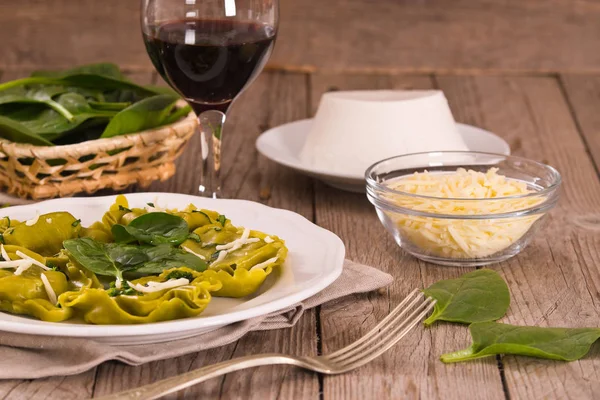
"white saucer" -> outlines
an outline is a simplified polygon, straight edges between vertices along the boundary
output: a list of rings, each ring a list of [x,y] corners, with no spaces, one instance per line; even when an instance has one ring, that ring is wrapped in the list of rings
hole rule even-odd
[[[261,154],[275,162],[312,177],[316,178],[333,187],[343,190],[354,192],[365,192],[365,185],[364,176],[336,174],[306,165],[301,162],[299,155],[312,124],[313,119],[304,119],[275,127],[263,133],[256,141],[256,148]],[[510,148],[508,143],[498,136],[483,129],[469,125],[457,123],[458,129],[469,150],[510,155]]]

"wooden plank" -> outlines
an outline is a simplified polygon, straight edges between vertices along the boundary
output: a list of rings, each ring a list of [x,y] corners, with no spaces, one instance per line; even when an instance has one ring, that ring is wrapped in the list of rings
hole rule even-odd
[[[587,146],[595,163],[596,171],[600,171],[600,115],[597,110],[600,104],[600,76],[596,75],[562,75],[561,80],[569,102]]]
[[[391,287],[382,293],[353,296],[321,306],[320,318],[323,353],[331,352],[352,342],[372,328],[377,321],[383,318],[415,287],[425,287],[438,280],[457,276],[469,270],[462,268],[441,268],[423,263],[401,251],[377,219],[373,208],[363,195],[343,192],[318,184],[316,192],[316,218],[318,224],[338,234],[346,244],[347,258],[377,267],[393,275],[395,280]],[[352,399],[375,398],[385,399],[408,398],[473,398],[504,399],[500,376],[494,359],[476,361],[469,365],[468,370],[442,364],[438,359],[441,354],[457,347],[466,341],[468,335],[464,327],[445,324],[437,324],[427,330],[419,326],[398,344],[381,357],[360,369],[343,375],[324,378],[323,392],[325,399]],[[352,89],[411,88],[431,88],[434,82],[427,76],[394,77],[347,75],[319,75],[313,77],[311,85],[313,112],[322,93],[332,87],[344,90]]]
[[[235,105],[228,120],[224,135],[224,162],[225,191],[233,197],[261,201],[271,206],[291,209],[313,220],[312,202],[313,194],[310,180],[274,165],[257,154],[254,145],[255,138],[267,127],[306,117],[307,92],[305,76],[301,74],[269,73],[260,77]],[[236,343],[219,348],[170,360],[152,363],[138,367],[130,367],[115,363],[104,364],[99,369],[94,395],[98,396],[148,383],[169,376],[234,357],[263,352],[281,352],[302,355],[316,355],[316,319],[314,310],[306,313],[295,327],[291,329],[250,333]],[[229,375],[224,378],[212,380],[178,394],[186,398],[226,398],[260,399],[271,398],[277,393],[281,398],[318,398],[319,389],[317,376],[292,369],[277,367],[267,367]],[[179,161],[179,172],[169,181],[152,185],[152,190],[169,191],[195,194],[199,183],[199,172],[196,167],[200,141],[194,140]]]
[[[325,2],[318,0],[281,0],[281,17],[279,38],[270,67],[305,71],[324,70],[352,70],[358,72],[389,72],[476,71],[487,70],[517,72],[544,71],[600,71],[600,55],[596,50],[596,40],[600,35],[600,7],[593,1],[551,0],[541,2],[534,0],[456,0],[452,1],[432,0],[426,2],[404,1],[332,0]],[[140,37],[139,2],[135,0],[106,0],[101,3],[93,0],[56,0],[51,2],[40,0],[17,1],[0,3],[0,37],[9,38],[0,49],[0,61],[9,68],[70,66],[99,61],[112,61],[131,68],[151,69],[151,65]]]
[[[536,236],[532,244],[520,255],[495,267],[504,275],[511,289],[512,305],[504,321],[516,324],[577,327],[598,326],[600,282],[600,237],[597,224],[581,224],[582,218],[599,215],[600,182],[577,130],[558,82],[551,78],[461,77],[438,77],[439,84],[448,97],[455,116],[459,121],[481,126],[499,134],[513,143],[518,140],[521,145],[513,152],[518,155],[546,162],[556,167],[563,176],[562,198],[556,210],[551,213],[548,226]],[[600,366],[599,350],[596,346],[589,356],[578,362],[564,363],[517,357],[504,357],[503,362],[508,390],[512,398],[561,398],[580,399],[597,397]],[[468,370],[472,366],[464,364],[453,367],[459,370]]]
[[[24,399],[33,400],[58,399],[62,399],[66,400],[87,398],[91,397],[94,380],[95,368],[82,374],[66,377],[56,377],[34,380],[0,380],[0,399],[5,400],[20,400]]]

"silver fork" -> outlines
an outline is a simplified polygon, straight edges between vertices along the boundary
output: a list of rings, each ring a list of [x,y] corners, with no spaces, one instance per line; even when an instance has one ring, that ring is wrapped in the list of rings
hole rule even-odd
[[[210,379],[232,372],[253,367],[281,364],[286,364],[325,374],[341,374],[362,366],[385,352],[401,339],[413,328],[417,325],[434,306],[435,300],[427,297],[416,288],[385,318],[363,337],[351,344],[331,354],[313,357],[302,357],[273,353],[246,356],[226,361],[161,380],[145,386],[99,398],[102,400],[155,399],[178,391]]]

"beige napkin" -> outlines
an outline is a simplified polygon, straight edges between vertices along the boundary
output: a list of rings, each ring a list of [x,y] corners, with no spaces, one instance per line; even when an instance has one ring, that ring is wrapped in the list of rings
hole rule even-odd
[[[17,334],[0,331],[0,379],[32,379],[53,376],[78,374],[109,360],[117,360],[130,365],[138,365],[157,360],[166,359],[225,345],[237,340],[250,331],[288,328],[294,326],[305,310],[335,299],[355,293],[369,292],[389,285],[393,280],[392,276],[377,269],[346,260],[342,274],[335,282],[318,294],[294,306],[276,313],[239,322],[195,337],[168,342],[157,345],[113,346],[86,339],[53,337]]]

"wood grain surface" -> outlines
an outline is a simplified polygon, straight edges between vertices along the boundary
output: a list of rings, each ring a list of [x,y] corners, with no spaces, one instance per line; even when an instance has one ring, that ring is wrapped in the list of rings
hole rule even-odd
[[[600,53],[596,50],[600,35],[600,4],[590,0],[455,0],[451,1],[437,0],[409,1],[403,0],[281,0],[281,18],[279,38],[270,66],[274,68],[302,71],[327,70],[365,72],[458,72],[469,73],[485,71],[522,72],[544,72],[573,71],[600,72]],[[0,56],[3,66],[14,69],[33,66],[60,67],[99,61],[112,61],[133,69],[151,69],[140,34],[138,0],[52,0],[0,0],[0,37],[8,38],[0,48]]]
[[[461,268],[437,267],[417,260],[403,252],[383,229],[365,195],[342,192],[274,164],[257,153],[253,144],[260,133],[273,126],[312,116],[324,91],[355,89],[440,89],[445,92],[456,120],[490,130],[507,140],[514,154],[554,165],[563,176],[562,198],[531,245],[517,257],[493,267],[507,280],[513,299],[504,323],[577,327],[599,326],[600,310],[600,55],[596,48],[600,37],[600,4],[590,0],[452,0],[397,1],[393,0],[281,0],[281,30],[269,72],[263,73],[232,107],[224,133],[224,190],[227,197],[246,199],[297,212],[343,238],[350,259],[380,268],[394,276],[394,283],[387,290],[345,298],[308,311],[292,329],[251,333],[235,343],[216,349],[132,368],[112,361],[80,375],[33,380],[0,380],[0,399],[77,399],[108,394],[238,356],[266,352],[314,355],[335,351],[367,332],[413,289],[469,271]],[[266,367],[240,372],[207,382],[169,397],[175,399],[451,399],[595,399],[600,391],[600,346],[595,345],[588,356],[578,362],[566,363],[508,356],[446,366],[437,359],[442,353],[466,347],[470,341],[465,326],[438,323],[427,330],[419,326],[389,352],[359,370],[340,376],[323,376],[285,367]],[[0,49],[0,80],[4,81],[27,75],[32,70],[100,61],[114,61],[125,67],[130,78],[139,83],[164,84],[150,65],[139,34],[138,0],[53,0],[0,1],[0,35],[6,39]],[[194,137],[177,163],[178,173],[168,181],[153,183],[147,190],[196,194],[199,183],[199,137]]]
[[[518,140],[520,147],[515,149],[514,154],[551,164],[561,172],[564,181],[561,199],[557,208],[551,213],[548,225],[525,251],[518,256],[497,266],[509,284],[512,296],[511,308],[503,321],[519,325],[582,327],[598,326],[600,311],[599,295],[600,291],[600,231],[598,226],[586,226],[580,222],[581,218],[600,216],[600,183],[557,80],[552,78],[476,77],[442,77],[437,80],[448,97],[456,119],[489,129],[514,142]],[[589,356],[578,362],[560,363],[517,357],[503,357],[502,362],[506,376],[507,388],[513,398],[594,398],[600,388],[600,363],[598,347],[594,347]]]

